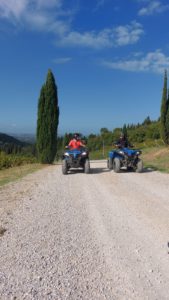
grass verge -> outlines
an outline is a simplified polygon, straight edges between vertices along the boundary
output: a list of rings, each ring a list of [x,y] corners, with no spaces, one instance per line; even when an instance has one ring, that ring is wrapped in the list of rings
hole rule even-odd
[[[36,164],[28,164],[11,168],[0,170],[0,186],[4,185],[10,182],[15,181],[19,179],[20,179],[26,175],[30,173],[32,173],[36,171],[45,167],[47,165],[38,164],[34,163]]]
[[[149,167],[155,169],[153,170],[158,170],[167,173],[169,173],[169,147],[161,146],[159,147],[147,148],[143,150],[142,158],[144,163],[145,167]]]

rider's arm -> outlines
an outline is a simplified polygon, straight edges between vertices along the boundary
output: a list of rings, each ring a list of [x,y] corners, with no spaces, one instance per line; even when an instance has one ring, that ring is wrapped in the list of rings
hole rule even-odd
[[[72,140],[71,140],[68,145],[70,148],[72,145]]]

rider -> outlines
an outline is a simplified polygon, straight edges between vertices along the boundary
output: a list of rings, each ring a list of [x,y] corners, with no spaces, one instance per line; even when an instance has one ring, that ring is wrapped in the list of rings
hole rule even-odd
[[[77,133],[75,133],[72,140],[69,142],[68,147],[70,147],[70,149],[78,149],[78,151],[81,147],[85,147],[85,146],[82,142],[80,138],[80,135]]]
[[[131,147],[130,143],[129,143],[127,138],[124,133],[121,133],[119,138],[117,142],[116,141],[116,146],[120,148],[129,147]]]

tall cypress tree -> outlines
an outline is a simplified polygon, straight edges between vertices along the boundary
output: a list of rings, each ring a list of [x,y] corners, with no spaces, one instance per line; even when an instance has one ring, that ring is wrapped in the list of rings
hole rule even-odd
[[[166,126],[166,133],[167,139],[166,140],[166,144],[169,145],[169,91],[168,89],[168,94],[167,105],[166,120],[165,124]]]
[[[123,135],[124,133],[125,138],[127,138],[128,137],[126,124],[124,124],[122,130]]]
[[[167,97],[167,70],[165,70],[164,77],[164,83],[162,96],[161,107],[161,115],[160,119],[161,127],[161,137],[165,144],[167,144],[167,134],[166,123],[167,107],[168,100]]]
[[[38,106],[38,110],[37,131],[37,150],[39,161],[42,163],[52,163],[55,157],[57,149],[57,129],[59,121],[59,111],[58,102],[57,89],[54,77],[50,69],[47,75],[46,83],[42,87],[40,94]]]

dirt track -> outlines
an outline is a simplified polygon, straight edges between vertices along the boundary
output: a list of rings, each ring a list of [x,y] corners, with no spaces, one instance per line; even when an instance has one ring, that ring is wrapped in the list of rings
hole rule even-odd
[[[74,300],[78,299],[93,300],[113,300],[148,299],[169,300],[169,175],[156,172],[145,172],[141,174],[124,172],[116,174],[106,168],[106,162],[91,163],[92,173],[87,175],[80,172],[73,172],[68,175],[62,175],[60,166],[52,166],[30,175],[18,182],[10,184],[0,189],[0,225],[8,229],[0,239],[0,299],[40,299]]]

